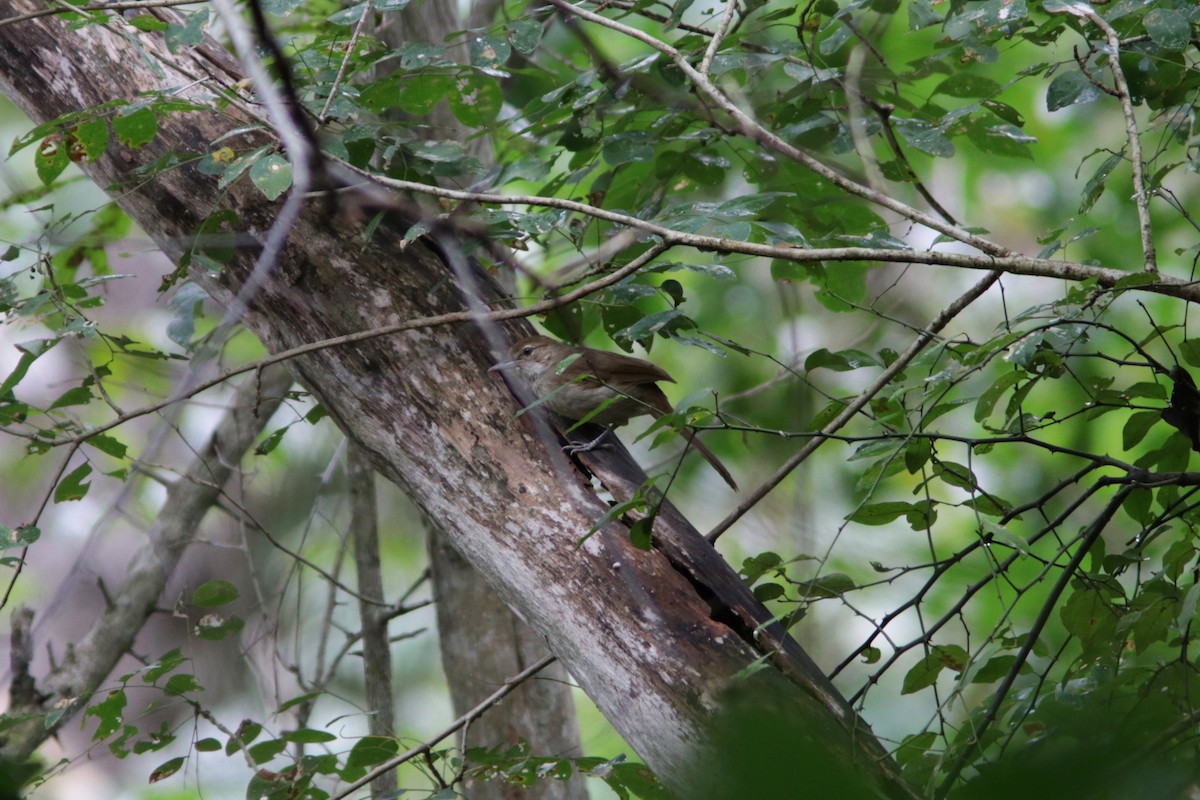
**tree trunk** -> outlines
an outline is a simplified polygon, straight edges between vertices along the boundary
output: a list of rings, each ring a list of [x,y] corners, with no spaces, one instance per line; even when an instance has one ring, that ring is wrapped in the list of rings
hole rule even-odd
[[[806,737],[790,746],[827,755],[810,768],[828,769],[834,761],[858,771],[880,794],[911,795],[878,743],[802,651],[769,623],[770,616],[706,542],[668,507],[660,516],[655,550],[634,549],[625,526],[617,521],[577,544],[609,508],[576,476],[554,467],[564,460],[537,435],[502,381],[486,369],[495,359],[476,326],[460,324],[428,327],[307,353],[290,361],[293,370],[383,475],[399,484],[500,597],[544,640],[612,723],[670,789],[684,797],[703,796],[710,782],[698,762],[718,771],[737,768],[718,736],[719,713],[730,686],[769,696],[772,710],[803,722]],[[244,320],[272,352],[402,321],[464,310],[452,275],[432,247],[402,238],[412,219],[384,222],[363,247],[364,226],[318,199],[310,203]],[[71,31],[57,16],[0,26],[0,89],[37,122],[120,97],[171,90],[174,98],[209,104],[243,77],[236,63],[211,42],[172,55],[156,34],[116,33],[96,24]],[[279,209],[243,180],[220,192],[215,179],[185,165],[162,172],[149,182],[130,171],[169,152],[203,154],[226,132],[246,123],[232,105],[222,113],[174,112],[159,117],[157,138],[139,151],[113,144],[104,156],[83,168],[120,203],[173,260],[184,256],[205,217],[222,207],[236,212],[236,231],[252,238],[271,228]],[[188,275],[221,302],[229,303],[251,270],[258,249],[243,248],[216,274],[194,265]],[[0,19],[40,9],[37,0],[13,0],[0,11]],[[245,134],[221,145],[246,146]],[[610,475],[614,493],[629,488]]]

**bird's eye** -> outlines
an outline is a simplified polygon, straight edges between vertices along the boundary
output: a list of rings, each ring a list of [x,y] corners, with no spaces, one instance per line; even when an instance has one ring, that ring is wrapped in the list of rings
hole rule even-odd
[[[528,345],[522,349],[522,355],[526,356],[531,355],[534,349],[532,345]]]

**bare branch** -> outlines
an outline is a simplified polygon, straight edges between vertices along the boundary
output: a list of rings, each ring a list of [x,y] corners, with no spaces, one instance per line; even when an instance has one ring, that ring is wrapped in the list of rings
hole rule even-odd
[[[739,519],[780,483],[824,443],[829,435],[839,430],[855,416],[907,366],[935,337],[952,319],[985,293],[1001,277],[1001,273],[995,271],[990,273],[944,309],[925,331],[921,333],[905,351],[831,421],[821,431],[819,436],[811,440],[783,464],[775,472],[732,512],[707,534],[708,541],[714,542]]]
[[[1104,33],[1107,44],[1108,65],[1113,75],[1116,93],[1119,99],[1124,117],[1132,171],[1133,197],[1137,211],[1145,271],[1152,273],[1158,272],[1155,245],[1153,239],[1148,204],[1151,195],[1146,186],[1140,137],[1135,116],[1131,92],[1119,62],[1121,40],[1115,29],[1086,3],[1064,3],[1054,5],[1046,10],[1084,18],[1096,25]]]
[[[201,521],[220,494],[221,488],[277,408],[293,379],[282,367],[266,371],[263,382],[247,381],[240,387],[222,421],[218,425],[207,447],[186,472],[192,480],[178,480],[170,489],[162,511],[147,534],[146,541],[132,557],[124,585],[114,594],[112,605],[101,614],[74,648],[75,658],[63,664],[43,681],[43,690],[48,696],[41,706],[47,711],[65,704],[65,711],[49,726],[41,716],[10,731],[2,752],[8,757],[22,761],[81,708],[130,647],[155,606],[182,553],[192,539]]]

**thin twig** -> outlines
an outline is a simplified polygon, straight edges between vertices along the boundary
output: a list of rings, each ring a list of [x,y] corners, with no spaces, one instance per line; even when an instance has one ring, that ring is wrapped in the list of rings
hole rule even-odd
[[[121,0],[110,3],[96,3],[80,6],[63,6],[45,9],[1,20],[0,27],[46,16],[51,16],[59,14],[98,11],[114,11],[170,7],[182,5],[195,5],[205,0]]]
[[[1012,251],[995,243],[931,216],[902,202],[852,180],[815,158],[782,140],[751,117],[714,85],[708,77],[698,72],[683,53],[650,34],[562,0],[547,0],[560,9],[639,41],[668,56],[693,84],[698,93],[734,120],[740,133],[751,140],[800,164],[844,191],[899,214],[912,221],[990,254],[998,256],[1012,256]]]
[[[323,124],[328,122],[329,109],[333,103],[350,62],[357,46],[358,40],[372,9],[372,0],[367,0],[360,18],[354,28],[350,40],[346,46],[346,52],[335,78],[329,89],[326,101],[318,117],[319,121]]]
[[[1042,605],[1040,612],[1027,634],[1023,645],[1009,671],[995,693],[993,701],[974,730],[971,743],[963,749],[935,794],[935,800],[944,800],[989,727],[995,722],[1002,704],[1020,673],[1046,625],[1057,607],[1058,601],[1086,555],[1136,484],[1126,484],[1119,489],[1086,531],[1075,552]]]
[[[1052,10],[1086,19],[1101,29],[1105,36],[1108,48],[1108,66],[1113,76],[1115,88],[1124,116],[1127,140],[1129,144],[1135,205],[1138,213],[1140,234],[1144,261],[1144,271],[1154,273],[1158,271],[1155,248],[1148,205],[1150,196],[1146,186],[1140,139],[1130,90],[1119,61],[1121,41],[1115,29],[1086,3],[1070,4],[1065,3],[1057,6]]]
[[[1001,276],[1001,272],[993,271],[945,308],[924,332],[920,334],[907,349],[840,413],[822,429],[819,436],[811,440],[781,466],[731,513],[707,534],[708,541],[714,542],[739,519],[757,504],[826,441],[828,436],[838,431],[854,417],[877,394],[919,354],[953,318],[986,292]]]
[[[330,800],[343,800],[381,775],[420,755],[430,752],[435,745],[447,738],[481,715],[518,687],[525,681],[556,661],[556,656],[547,656],[509,679],[495,692],[433,737],[420,745],[383,763],[339,792],[331,796]]]
[[[703,75],[708,76],[711,70],[713,60],[731,25],[739,0],[727,0],[724,11],[716,29],[713,33],[699,67],[699,72]]]

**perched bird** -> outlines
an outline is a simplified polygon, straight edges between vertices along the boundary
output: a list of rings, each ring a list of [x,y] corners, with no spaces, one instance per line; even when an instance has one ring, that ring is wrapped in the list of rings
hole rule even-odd
[[[495,365],[492,370],[514,368],[549,410],[569,420],[586,420],[605,426],[616,427],[638,416],[648,414],[656,418],[672,412],[671,404],[656,382],[661,381],[674,382],[670,375],[658,366],[641,359],[591,348],[567,346],[544,336],[532,336],[517,341],[510,349],[511,360]],[[736,482],[717,456],[697,439],[693,431],[685,430],[681,434],[714,468],[731,488],[738,490]],[[604,435],[578,449],[587,450],[597,445]]]

